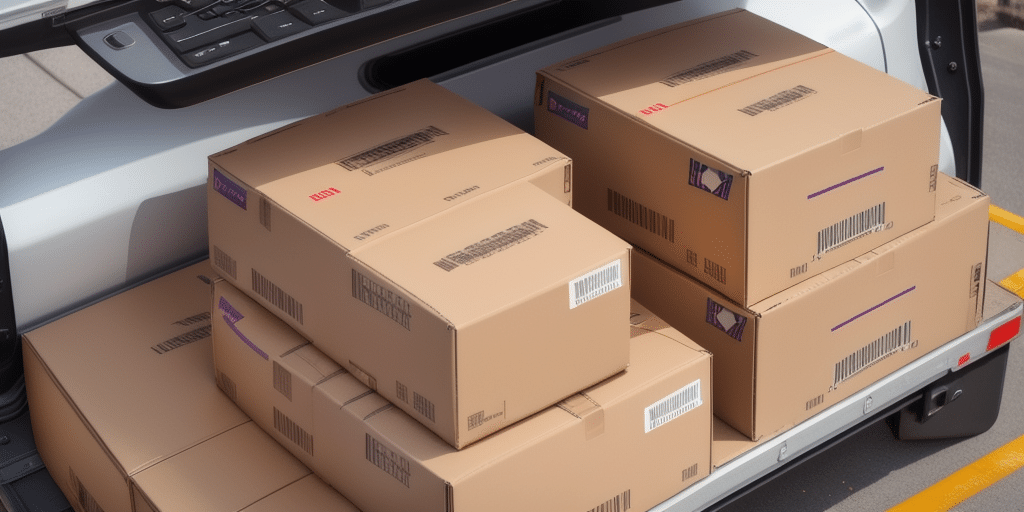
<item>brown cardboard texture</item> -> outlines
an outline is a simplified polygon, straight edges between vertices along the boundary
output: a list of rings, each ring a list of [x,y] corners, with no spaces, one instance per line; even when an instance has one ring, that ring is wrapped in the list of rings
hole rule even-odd
[[[631,503],[632,508],[648,509],[708,474],[710,465],[711,406],[710,355],[634,301],[629,322],[632,364],[627,371],[458,451],[348,374],[337,374],[315,386],[312,437],[314,449],[311,468],[365,511],[587,510]],[[251,373],[269,374],[274,364],[293,375],[307,375],[314,359],[271,356],[270,363],[246,350],[234,351],[237,361],[225,361],[219,346],[246,344],[215,321],[213,334],[219,372],[239,384]],[[236,308],[252,323],[243,327],[249,342],[273,353],[288,345],[313,350],[294,330],[287,340],[253,326],[281,321],[255,303],[240,296]],[[260,421],[270,421],[264,411],[283,408],[286,400],[267,377],[246,385],[237,385],[238,403]],[[230,284],[218,283],[218,296],[232,295]],[[292,453],[304,450],[296,443],[284,443]],[[278,427],[264,422],[265,430],[274,431]],[[574,471],[563,471],[567,460]],[[307,417],[308,412],[295,412],[296,417]]]
[[[274,493],[246,508],[241,512],[360,512],[354,505],[335,490],[315,475],[311,474],[296,482]]]
[[[275,492],[310,475],[310,470],[276,443],[253,422],[247,422],[169,458],[132,476],[132,496],[136,511],[163,512],[241,512]]]
[[[56,482],[76,510],[132,511],[128,478],[203,441],[248,421],[247,417],[215,387],[210,338],[209,285],[197,277],[214,275],[205,261],[137,287],[34,330],[23,335],[26,383],[36,444],[41,457]]]
[[[535,134],[574,159],[574,207],[613,232],[743,305],[750,305],[868,251],[933,220],[940,123],[939,99],[749,12],[736,10],[655,31],[559,63],[538,72],[535,108]]]
[[[211,157],[209,204],[211,256],[220,275],[282,318],[363,381],[459,448],[622,370],[628,363],[628,331],[622,319],[628,314],[629,245],[565,205],[565,157],[483,110],[428,82],[419,82],[289,127]],[[399,137],[427,125],[439,128],[442,135]],[[395,147],[415,146],[395,159],[376,158]],[[557,190],[542,191],[552,172],[557,173]],[[364,162],[354,171],[337,162]],[[309,193],[330,188],[333,195]]]
[[[344,370],[278,318],[267,311],[226,281],[218,280],[214,283],[212,333],[215,371],[222,390],[277,441],[284,445],[306,465],[312,465],[316,443],[312,435],[312,388],[318,384]]]
[[[634,259],[634,296],[662,318],[712,352],[715,360],[715,414],[753,440],[795,425],[977,326],[982,313],[988,233],[988,196],[957,179],[939,175],[935,221],[825,273],[745,309],[662,262],[636,251]]]

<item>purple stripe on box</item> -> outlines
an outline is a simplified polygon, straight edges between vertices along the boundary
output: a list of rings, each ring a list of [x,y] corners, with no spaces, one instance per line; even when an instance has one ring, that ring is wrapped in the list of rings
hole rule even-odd
[[[213,179],[213,186],[216,191],[243,209],[247,209],[246,203],[247,201],[247,192],[245,188],[235,183],[218,170],[214,168]]]
[[[843,186],[859,180],[884,170],[884,166],[883,166],[835,185],[814,193],[807,196],[808,200],[831,191]]]
[[[907,289],[855,316],[843,322],[831,329],[832,333],[839,329],[852,322],[900,297],[907,294],[916,289],[916,285]]]
[[[242,341],[261,357],[265,360],[269,360],[269,355],[252,342],[237,328],[236,323],[245,317],[236,309],[222,296],[218,302],[218,308],[222,313],[222,317],[229,327],[238,337]]]

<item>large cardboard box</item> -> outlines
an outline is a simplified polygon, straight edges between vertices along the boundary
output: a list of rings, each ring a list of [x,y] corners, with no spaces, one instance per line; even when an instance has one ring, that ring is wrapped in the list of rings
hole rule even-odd
[[[742,305],[750,305],[857,256],[933,220],[941,107],[937,98],[747,11],[735,10],[658,30],[553,65],[538,72],[535,108],[535,134],[574,159],[574,207],[618,235],[671,264]]]
[[[303,442],[285,441],[285,446],[298,455],[312,457],[311,467],[366,512],[381,511],[626,510],[647,510],[709,474],[711,433],[711,375],[709,354],[633,301],[631,311],[631,364],[628,370],[463,449],[456,450],[347,373],[318,377],[332,372],[311,351],[317,350],[293,331],[289,336],[282,322],[224,282],[216,284],[215,301],[227,297],[250,323],[240,327],[248,343],[227,329],[213,328],[217,370],[223,381],[233,383],[231,396],[269,432],[280,432],[281,424],[299,426],[310,435]],[[290,398],[281,392],[281,381],[291,381]],[[295,411],[296,404],[308,404],[311,398],[313,410]],[[290,418],[282,418],[280,411],[290,411]],[[266,360],[253,346],[269,356]]]
[[[198,277],[214,275],[206,261],[154,280],[29,332],[23,336],[26,386],[37,450],[57,484],[78,512],[100,508],[107,512],[129,512],[133,510],[129,487],[129,478],[171,456],[250,421],[245,414],[218,390],[214,379],[210,335],[209,285]]]
[[[825,273],[745,309],[666,264],[637,251],[634,258],[634,296],[662,318],[715,354],[715,414],[735,428],[755,440],[792,426],[847,397],[932,350],[976,327],[982,315],[988,235],[988,196],[957,179],[939,175],[935,221]]]
[[[424,80],[290,126],[210,157],[209,208],[211,254],[220,275],[275,313],[368,385],[459,448],[624,369],[628,363],[628,335],[629,245],[567,206],[569,159],[488,112]]]

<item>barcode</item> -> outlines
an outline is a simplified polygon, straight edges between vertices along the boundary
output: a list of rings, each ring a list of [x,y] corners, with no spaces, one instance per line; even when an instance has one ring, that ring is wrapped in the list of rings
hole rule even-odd
[[[569,283],[570,301],[569,308],[573,309],[585,303],[622,286],[621,269],[621,263],[619,259],[574,280]]]
[[[393,477],[408,488],[410,485],[410,465],[409,461],[376,440],[369,434],[365,434],[366,450],[366,459]]]
[[[833,389],[837,388],[839,384],[849,379],[858,373],[897,352],[910,348],[912,343],[911,334],[911,321],[907,322],[882,336],[836,363],[835,370]]]
[[[73,469],[69,467],[69,474],[71,486],[73,490],[74,496],[77,500],[83,512],[104,512],[102,508],[84,486],[78,478]]]
[[[751,59],[758,55],[745,50],[743,50],[732,54],[702,63],[688,69],[675,74],[661,81],[662,84],[673,87],[719,74],[731,67]]]
[[[273,408],[274,422],[274,428],[308,454],[312,456],[314,448],[313,437],[282,412],[276,408]]]
[[[395,156],[434,142],[434,139],[448,133],[436,127],[430,126],[412,134],[401,137],[338,161],[337,164],[351,171],[355,171],[378,162],[386,160]]]
[[[705,259],[704,273],[722,284],[726,284],[726,268],[708,259]]]
[[[790,278],[794,278],[802,274],[807,272],[808,268],[808,263],[803,263],[802,265],[795,267],[790,270]]]
[[[980,292],[980,288],[982,277],[982,263],[978,263],[972,267],[971,272],[971,283],[970,288],[969,297],[977,297]]]
[[[806,86],[801,85],[778,93],[738,110],[750,116],[755,116],[766,111],[773,111],[798,101],[811,94],[818,92]]]
[[[674,220],[608,188],[608,210],[632,223],[641,227],[671,242],[675,242]]]
[[[352,274],[352,291],[353,297],[383,314],[403,327],[407,330],[411,330],[411,304],[399,295],[389,290],[353,269]]]
[[[685,481],[689,479],[697,476],[699,471],[699,465],[696,463],[682,471],[682,481]]]
[[[433,264],[449,272],[461,265],[469,265],[526,241],[543,232],[548,227],[533,219],[530,219],[488,237],[478,242],[447,255]]]
[[[649,406],[645,410],[645,434],[661,426],[702,405],[701,384],[699,379],[672,394]]]
[[[407,386],[400,382],[396,381],[396,398],[408,404],[408,390]]]
[[[217,385],[231,400],[237,402],[237,389],[235,383],[227,375],[222,372],[218,372],[217,377]]]
[[[271,202],[262,196],[259,199],[259,222],[266,230],[271,231]]]
[[[694,266],[698,266],[698,256],[696,252],[688,249],[686,251],[686,259],[687,263]]]
[[[413,395],[413,407],[414,409],[432,422],[435,422],[435,408],[433,403],[418,393],[414,392]]]
[[[631,491],[627,490],[622,493],[617,495],[604,503],[596,507],[589,510],[588,512],[623,512],[629,510],[631,506],[630,502],[631,496],[630,497]]]
[[[819,231],[817,237],[817,254],[820,255],[837,248],[859,237],[882,228],[886,224],[885,213],[885,203],[883,202]]]
[[[211,313],[207,311],[173,322],[173,324],[183,326],[188,326],[203,322],[209,321],[211,318]]]
[[[824,395],[822,394],[812,399],[807,401],[805,405],[805,410],[808,411],[820,405],[824,402]]]
[[[303,305],[281,289],[254,269],[252,269],[252,290],[286,314],[296,320],[299,324],[303,324]]]
[[[173,350],[210,337],[212,328],[210,325],[205,325],[187,333],[175,337],[150,347],[158,354],[164,354]]]
[[[292,374],[275,360],[273,363],[273,387],[291,402],[292,400]]]
[[[235,260],[217,246],[213,246],[213,260],[215,266],[225,272],[232,280],[237,280],[237,266]]]

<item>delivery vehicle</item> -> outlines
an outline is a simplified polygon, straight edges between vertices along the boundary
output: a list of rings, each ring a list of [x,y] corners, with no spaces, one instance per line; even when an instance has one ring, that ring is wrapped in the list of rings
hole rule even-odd
[[[0,152],[0,381],[0,424],[8,434],[0,440],[0,502],[10,510],[70,510],[33,450],[21,366],[19,335],[76,309],[168,271],[206,257],[205,181],[207,155],[288,123],[419,78],[429,78],[530,131],[535,70],[587,50],[660,27],[736,7],[744,7],[943,98],[944,127],[939,171],[981,184],[982,98],[973,2],[912,1],[874,2],[634,0],[27,0],[6,0],[0,7],[0,57],[76,43],[119,81],[91,96],[40,136]],[[1009,341],[1017,335],[1023,306],[1016,296],[990,283],[983,325],[790,431],[755,446],[661,506],[657,510],[703,510],[718,507],[774,473],[824,450],[864,426],[890,418],[904,438],[974,435],[988,429],[998,411]]]

